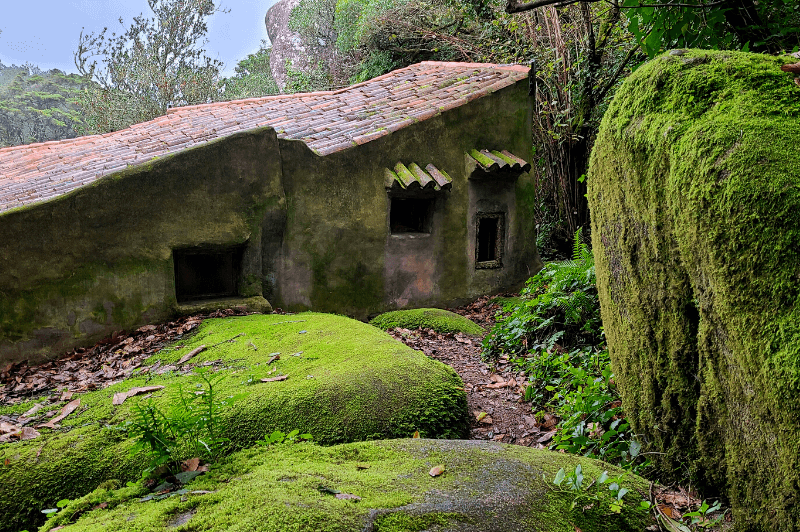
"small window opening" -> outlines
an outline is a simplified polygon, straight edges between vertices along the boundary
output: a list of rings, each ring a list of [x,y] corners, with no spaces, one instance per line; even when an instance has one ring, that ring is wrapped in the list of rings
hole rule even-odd
[[[430,233],[430,228],[434,200],[431,198],[424,199],[402,198],[391,198],[390,213],[390,230],[392,234],[405,233]]]
[[[496,214],[479,214],[477,221],[476,264],[476,268],[497,268],[502,266],[501,260],[502,250],[503,224],[503,213]]]
[[[238,295],[238,284],[243,248],[239,247],[220,249],[193,249],[177,250],[173,252],[175,276],[176,297],[179,303],[189,301],[229,297]]]

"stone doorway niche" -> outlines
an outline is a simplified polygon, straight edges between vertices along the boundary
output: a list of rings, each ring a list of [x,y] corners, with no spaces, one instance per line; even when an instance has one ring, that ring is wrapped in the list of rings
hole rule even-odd
[[[223,247],[198,247],[173,250],[176,298],[178,303],[194,301],[238,296],[239,286],[244,245]]]

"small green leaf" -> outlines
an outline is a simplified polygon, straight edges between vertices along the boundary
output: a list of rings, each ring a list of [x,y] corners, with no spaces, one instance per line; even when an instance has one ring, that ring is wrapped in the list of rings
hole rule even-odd
[[[563,468],[561,468],[557,473],[552,483],[556,485],[556,486],[560,486],[563,482],[565,478],[565,472]]]

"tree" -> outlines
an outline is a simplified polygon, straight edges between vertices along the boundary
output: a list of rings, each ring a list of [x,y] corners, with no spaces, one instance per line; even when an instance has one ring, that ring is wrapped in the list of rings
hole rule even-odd
[[[796,0],[570,0],[537,0],[526,3],[519,3],[515,0],[507,0],[506,12],[517,13],[552,5],[558,7],[579,3],[583,4],[603,2],[617,9],[625,10],[630,30],[641,43],[644,50],[652,57],[664,49],[683,47],[692,47],[722,49],[738,49],[769,53],[796,50],[800,47],[800,13]]]
[[[31,64],[5,67],[0,63],[0,147],[16,145],[75,137],[81,122],[80,109],[77,102],[86,81],[76,74],[67,75],[57,70],[44,71]]]
[[[147,0],[153,15],[150,19],[140,14],[122,34],[106,37],[107,27],[98,34],[81,32],[78,49],[74,54],[75,65],[83,76],[98,84],[86,90],[82,103],[85,111],[86,133],[114,131],[164,114],[170,106],[203,103],[214,100],[219,90],[219,74],[223,64],[206,56],[203,47],[206,43],[207,19],[220,10],[212,0]]]
[[[260,49],[238,62],[235,68],[235,75],[222,81],[223,90],[220,96],[225,100],[249,98],[276,94],[280,92],[270,70],[270,61],[271,49],[266,41],[262,40]]]

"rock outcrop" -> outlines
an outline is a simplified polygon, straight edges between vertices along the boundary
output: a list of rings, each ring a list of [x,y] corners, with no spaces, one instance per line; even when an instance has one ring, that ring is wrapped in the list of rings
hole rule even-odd
[[[468,436],[470,419],[462,381],[452,369],[396,341],[373,326],[340,316],[312,313],[290,315],[256,315],[205,320],[192,337],[153,355],[126,379],[107,388],[75,395],[80,407],[61,421],[59,429],[39,428],[42,434],[34,439],[0,445],[0,532],[10,532],[40,524],[44,517],[40,510],[55,507],[58,500],[82,497],[102,483],[112,479],[124,482],[138,479],[150,460],[145,451],[135,449],[131,435],[120,429],[128,422],[143,420],[142,407],[150,404],[173,417],[181,408],[182,394],[204,386],[197,368],[213,368],[216,396],[234,402],[220,411],[217,424],[229,451],[248,447],[277,429],[286,432],[296,429],[313,434],[316,441],[326,444],[381,438],[410,437],[417,429],[424,435],[455,438]],[[27,420],[34,427],[60,410],[64,404],[38,400],[45,406],[38,411],[41,420]],[[162,388],[152,392],[153,398],[133,394],[119,402],[119,395],[143,386]],[[0,409],[0,414],[14,414],[31,409],[35,401]],[[208,347],[183,364],[179,361],[202,345]],[[184,453],[196,453],[188,443],[182,447]]]
[[[285,89],[287,82],[287,64],[294,70],[304,72],[310,69],[310,52],[304,44],[300,35],[289,28],[289,19],[293,9],[299,5],[300,0],[280,0],[267,10],[265,18],[266,29],[273,48],[270,57],[270,67],[272,75],[281,91]]]
[[[674,50],[644,65],[624,82],[606,113],[591,157],[589,187],[593,241],[604,328],[627,415],[649,448],[664,472],[679,476],[689,474],[707,497],[720,493],[730,498],[738,530],[797,531],[800,521],[800,167],[796,148],[800,143],[800,89],[780,67],[794,59],[733,52]]]
[[[331,532],[374,531],[409,532],[427,530],[480,532],[641,532],[653,521],[640,503],[648,498],[648,481],[598,461],[576,456],[490,442],[412,439],[367,442],[326,447],[305,444],[249,449],[236,454],[194,481],[178,495],[160,500],[133,486],[114,491],[100,489],[81,500],[73,501],[41,530],[67,525],[61,532],[130,531],[160,531],[182,525],[181,530],[220,532],[232,530]],[[551,482],[561,467],[570,474],[580,464],[584,480],[581,492]],[[596,482],[606,469],[609,478],[624,475],[619,485],[625,489],[620,509],[611,510],[614,493],[608,489],[612,481]],[[444,473],[433,477],[431,469],[444,465]]]

